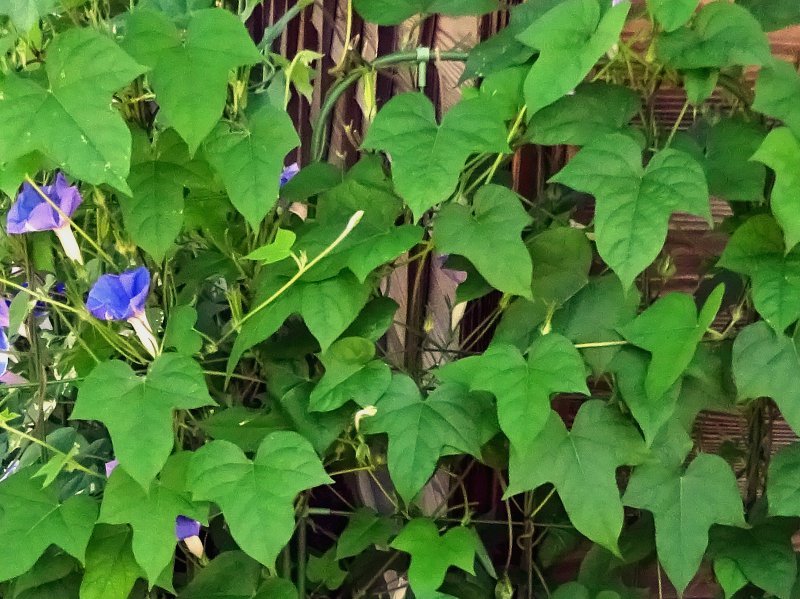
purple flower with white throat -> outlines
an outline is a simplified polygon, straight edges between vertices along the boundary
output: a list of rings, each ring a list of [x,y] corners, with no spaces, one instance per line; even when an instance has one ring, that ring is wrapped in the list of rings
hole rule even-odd
[[[131,324],[143,345],[151,355],[156,356],[159,352],[159,344],[155,337],[145,314],[145,305],[150,289],[150,273],[144,266],[135,269],[126,271],[119,275],[107,274],[100,277],[92,287],[87,298],[86,307],[93,316],[102,320],[126,321]]]
[[[192,536],[198,536],[200,532],[200,523],[196,520],[180,515],[176,519],[176,523],[175,528],[176,536],[180,541]]]
[[[4,299],[0,298],[0,328],[5,328],[9,327],[9,304]]]
[[[288,183],[295,176],[299,173],[300,169],[298,163],[293,163],[283,169],[280,178],[280,186],[282,187]]]
[[[204,550],[202,542],[199,536],[201,526],[199,522],[183,515],[180,515],[176,517],[175,532],[176,536],[179,541],[183,541],[189,551],[194,555],[199,558],[203,557]]]
[[[0,376],[5,375],[7,370],[10,353],[10,346],[8,338],[4,330],[0,327]]]
[[[9,234],[20,234],[53,230],[69,258],[81,264],[83,260],[75,237],[71,229],[69,220],[83,200],[77,186],[70,186],[63,174],[59,172],[54,184],[37,187],[28,182],[24,183],[20,192],[9,210],[7,218],[7,229]]]

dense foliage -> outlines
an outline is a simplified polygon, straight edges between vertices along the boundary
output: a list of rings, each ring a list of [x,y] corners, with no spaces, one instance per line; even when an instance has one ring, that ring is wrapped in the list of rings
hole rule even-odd
[[[69,0],[0,0],[2,63],[0,83],[0,265],[0,595],[8,599],[241,598],[341,597],[497,598],[623,599],[687,588],[705,560],[727,597],[799,597],[798,567],[791,539],[800,526],[800,443],[771,456],[770,427],[779,414],[800,434],[800,191],[800,78],[793,65],[773,57],[765,31],[800,22],[793,0],[700,1],[694,0],[532,0],[510,9],[510,26],[466,53],[463,48],[409,49],[373,62],[343,59],[305,155],[323,157],[331,109],[347,87],[363,81],[366,130],[349,132],[361,150],[349,171],[317,159],[298,171],[285,159],[301,142],[285,109],[291,97],[311,94],[314,52],[284,57],[272,52],[272,39],[311,2],[302,0],[256,43],[243,24],[258,2]],[[662,250],[675,212],[689,213],[716,227],[728,242],[707,264],[695,293],[668,292],[675,259]],[[422,90],[395,95],[373,115],[375,74],[386,69],[419,69],[440,60],[465,60],[463,98],[442,116]],[[368,21],[388,26],[422,14],[469,15],[503,9],[493,0],[353,0],[351,8]],[[508,159],[524,145],[573,146],[573,155],[535,199],[512,191]],[[690,435],[703,409],[738,412],[748,423],[748,442],[708,454]],[[685,88],[687,99],[674,128],[659,128],[654,97],[669,86]],[[425,280],[430,272],[458,290],[437,300],[447,329],[426,312]],[[466,301],[491,306],[483,321],[459,334]],[[554,565],[575,549],[585,557],[569,583]],[[654,570],[658,590],[640,589],[634,572]],[[574,419],[559,405],[584,396]],[[712,219],[712,195],[729,208]]]

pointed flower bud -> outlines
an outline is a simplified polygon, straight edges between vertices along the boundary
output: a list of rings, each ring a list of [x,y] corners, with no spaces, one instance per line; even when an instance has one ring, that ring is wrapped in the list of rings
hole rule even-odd
[[[112,473],[119,464],[119,461],[116,459],[114,459],[110,461],[105,463],[105,468],[106,478],[110,477]]]
[[[283,169],[280,178],[280,186],[282,187],[288,183],[300,170],[298,163],[293,163]]]

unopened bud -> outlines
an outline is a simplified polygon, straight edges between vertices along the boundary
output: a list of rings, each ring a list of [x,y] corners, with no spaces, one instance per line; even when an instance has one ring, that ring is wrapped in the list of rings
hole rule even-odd
[[[356,412],[354,419],[354,423],[356,431],[359,431],[360,423],[363,418],[374,417],[377,413],[377,408],[374,406],[368,406]]]

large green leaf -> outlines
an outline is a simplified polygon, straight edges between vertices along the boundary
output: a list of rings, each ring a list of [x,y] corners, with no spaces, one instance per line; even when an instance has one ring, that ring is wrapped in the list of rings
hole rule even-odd
[[[683,211],[711,220],[708,190],[702,166],[688,154],[670,149],[660,151],[651,160],[646,168],[642,168],[640,147],[634,140],[619,133],[599,138],[586,146],[551,180],[596,196],[595,229],[599,254],[620,278],[627,290],[633,281],[657,256],[665,240],[670,216],[674,211]]]
[[[786,254],[783,233],[777,222],[770,215],[757,215],[749,219],[738,228],[728,243],[719,261],[719,265],[750,277],[752,284],[752,296],[755,307],[767,323],[777,331],[782,332],[800,317],[800,250],[796,248]]]
[[[612,275],[606,275],[591,280],[554,315],[552,323],[554,331],[560,333],[575,343],[593,343],[623,340],[618,330],[635,318],[640,300],[638,292],[634,290],[625,293],[618,279]],[[611,361],[621,348],[617,346],[581,349],[581,353],[596,375],[606,372]]]
[[[439,458],[450,453],[454,450],[479,457],[482,440],[478,418],[484,411],[478,406],[482,399],[479,394],[473,394],[461,385],[442,385],[432,392],[428,398],[423,399],[415,382],[407,376],[398,374],[394,376],[388,389],[377,403],[377,415],[363,421],[362,430],[366,433],[387,432],[389,440],[387,461],[390,474],[399,495],[410,504],[434,472]]]
[[[278,410],[266,411],[249,409],[242,406],[232,406],[217,411],[198,423],[200,428],[212,438],[229,441],[235,444],[247,452],[255,452],[263,439],[268,433],[280,430],[290,430],[291,426],[287,420]]]
[[[548,316],[548,312],[552,309],[539,301],[532,301],[522,298],[517,298],[505,308],[492,338],[492,344],[507,344],[512,345],[524,352],[541,333],[541,326]],[[559,330],[555,332],[563,332]]]
[[[515,67],[527,62],[535,54],[535,50],[519,41],[517,37],[550,9],[560,4],[563,0],[543,0],[533,3],[525,3],[509,7],[510,21],[508,25],[473,48],[470,52],[465,67],[463,79],[469,79],[475,77],[485,77],[511,67]]]
[[[574,94],[564,96],[551,105],[544,108],[533,115],[528,126],[528,135],[534,143],[546,145],[584,145],[603,135],[626,131],[633,115],[638,113],[641,106],[641,99],[638,94],[629,88],[602,82],[582,83],[575,90]]]
[[[515,37],[540,53],[525,82],[525,99],[530,115],[551,104],[574,89],[582,81],[597,62],[619,39],[631,4],[625,0],[603,12],[599,0],[565,0],[544,14]]]
[[[582,584],[577,582],[569,582],[558,587],[551,596],[552,599],[622,599],[621,595],[615,591],[604,590],[599,592],[594,592]]]
[[[711,195],[730,201],[759,201],[763,199],[765,190],[766,170],[763,165],[750,160],[764,141],[765,131],[761,126],[735,117],[720,120],[711,127],[703,123],[688,133],[680,133],[675,137],[672,147],[689,153],[703,165]]]
[[[311,384],[302,384],[294,387],[280,398],[278,413],[284,417],[290,428],[294,430],[310,441],[319,455],[323,456],[338,437],[353,421],[353,411],[346,407],[330,412],[310,412],[310,394],[313,388]]]
[[[644,443],[636,428],[615,408],[594,399],[582,405],[569,432],[559,415],[551,410],[545,428],[523,449],[512,444],[509,465],[509,484],[505,497],[550,483],[554,485],[572,523],[577,530],[593,541],[619,555],[618,538],[623,524],[623,510],[616,479],[616,469],[622,465],[634,465],[640,463],[647,455]]]
[[[466,358],[446,365],[440,369],[438,375],[443,381],[461,383],[473,390],[486,391],[495,394],[500,427],[509,439],[512,447],[522,454],[528,454],[531,446],[535,444],[537,435],[546,425],[550,416],[550,397],[557,392],[570,392],[590,394],[585,382],[586,376],[584,364],[578,352],[568,340],[559,334],[551,333],[535,340],[528,350],[527,361],[516,347],[506,344],[492,344],[483,355]]]
[[[523,65],[511,67],[491,73],[482,79],[479,87],[464,87],[462,93],[462,98],[479,96],[490,100],[494,105],[496,110],[502,115],[504,120],[514,120],[524,105],[523,86],[529,68]]]
[[[195,152],[202,141],[212,130],[223,112],[226,100],[229,73],[234,68],[259,62],[262,58],[241,22],[233,13],[220,8],[195,11],[189,20],[185,31],[178,29],[164,13],[145,9],[136,10],[128,16],[123,46],[134,58],[153,70],[148,77],[155,92],[160,109],[159,117],[174,128],[186,142],[191,153]]]
[[[367,21],[381,25],[395,25],[417,14],[429,14],[438,13],[455,16],[472,15],[479,15],[498,9],[498,0],[355,0],[354,5],[359,14]]]
[[[796,136],[800,136],[800,107],[795,100],[800,90],[800,76],[793,64],[779,59],[775,59],[760,69],[755,88],[755,99],[751,108],[782,121]]]
[[[370,290],[368,286],[360,283],[351,273],[345,272],[335,277],[318,281],[298,281],[269,306],[259,312],[244,324],[236,340],[228,362],[228,368],[231,372],[244,352],[273,335],[289,316],[296,313],[301,315],[307,327],[319,342],[323,350],[327,349],[355,319],[368,300]],[[252,305],[256,306],[271,296],[286,283],[290,276],[274,269],[259,283]]]
[[[657,40],[657,52],[660,59],[676,69],[697,69],[709,67],[723,68],[740,65],[745,66],[767,64],[772,59],[769,43],[757,20],[744,7],[726,2],[712,2],[703,7],[692,22],[691,26],[686,26],[671,32],[661,34]]]
[[[699,0],[647,0],[647,6],[649,11],[659,23],[664,30],[668,32],[676,30],[688,22],[694,13],[699,3]]]
[[[475,555],[478,549],[478,538],[472,530],[462,526],[451,528],[440,536],[436,524],[431,520],[424,518],[416,518],[408,523],[392,543],[392,548],[411,554],[411,563],[408,572],[410,586],[418,597],[435,597],[435,591],[442,585],[448,567],[454,566],[473,575]]]
[[[198,316],[196,309],[187,305],[173,307],[168,318],[164,335],[163,347],[173,349],[179,353],[189,356],[195,355],[203,346],[203,339],[200,333],[194,329]]]
[[[678,404],[678,415],[682,424],[687,431],[691,431],[698,413],[704,410],[722,412],[735,410],[736,393],[731,370],[731,355],[732,343],[727,341],[699,345],[692,362],[685,372]]]
[[[739,333],[733,346],[732,367],[739,399],[755,399],[761,397],[770,397],[774,399],[781,411],[782,415],[795,432],[800,432],[800,386],[797,379],[797,374],[800,370],[800,359],[795,341],[779,332],[773,330],[762,321],[750,325]]]
[[[792,250],[800,240],[800,199],[797,195],[797,190],[800,184],[800,141],[788,128],[783,127],[773,130],[768,134],[761,146],[752,158],[765,164],[775,172],[775,179],[770,198],[770,209],[783,230],[786,251]]]
[[[613,359],[612,366],[618,391],[641,428],[649,446],[654,442],[658,434],[675,413],[676,406],[681,389],[680,380],[676,381],[662,395],[652,396],[645,391],[647,376],[650,364],[646,353],[634,348],[625,348]]]
[[[17,578],[9,585],[8,594],[11,599],[75,599],[79,594],[82,572],[78,571],[79,565],[74,558],[65,553],[55,550],[45,552],[32,568]]]
[[[251,599],[257,589],[261,576],[262,568],[259,563],[251,559],[244,553],[240,551],[227,551],[219,555],[206,566],[200,569],[188,585],[178,595],[179,599]]]
[[[721,560],[732,562],[745,580],[751,582],[771,595],[784,599],[790,599],[793,586],[797,577],[797,561],[792,545],[792,535],[796,530],[795,523],[789,519],[767,519],[748,529],[728,527],[715,527],[711,529],[709,552],[714,561],[715,572],[717,572]]]
[[[150,583],[154,584],[173,558],[176,543],[175,528],[176,517],[180,515],[206,522],[209,506],[192,502],[186,490],[186,472],[192,453],[182,452],[170,457],[158,479],[152,482],[147,490],[143,490],[138,483],[125,472],[121,465],[114,470],[105,488],[99,521],[110,524],[129,524],[133,531],[132,546],[133,554]]]
[[[57,4],[55,0],[0,0],[0,15],[7,15],[15,27],[22,33],[26,33],[45,15]]]
[[[389,539],[396,531],[395,523],[391,519],[377,514],[369,508],[360,508],[351,516],[347,525],[338,538],[335,558],[340,559],[357,556],[373,545],[387,545]]]
[[[124,192],[129,190],[126,182],[131,158],[131,135],[123,119],[110,103],[112,94],[146,70],[118,47],[111,39],[90,28],[75,28],[58,35],[48,48],[45,69],[49,84],[45,87],[32,78],[24,78],[9,71],[0,83],[0,119],[4,124],[0,133],[0,154],[4,163],[39,151],[76,178],[94,184],[107,183]],[[26,173],[18,172],[18,180]]]
[[[709,296],[699,314],[693,297],[682,293],[670,293],[657,301],[635,319],[619,330],[628,341],[650,352],[652,356],[645,382],[645,390],[650,399],[654,400],[664,395],[678,379],[691,362],[699,343],[714,320],[722,302],[724,287],[720,285]]]
[[[796,517],[800,516],[800,467],[800,443],[796,442],[782,449],[770,460],[767,488],[767,497],[770,514],[776,516],[786,516]]]
[[[298,591],[290,580],[273,576],[265,579],[252,599],[298,599]]]
[[[40,479],[32,478],[37,468],[28,468],[20,471],[0,483],[0,535],[6,541],[0,544],[0,580],[4,581],[18,576],[29,570],[50,545],[55,545],[82,563],[97,515],[98,506],[94,500],[86,495],[77,495],[60,502],[57,489],[52,485],[43,490]]]
[[[434,222],[433,239],[436,247],[441,253],[457,254],[468,258],[487,282],[504,293],[531,298],[531,286],[532,266],[530,256],[520,236],[523,230],[532,220],[525,211],[516,195],[509,189],[495,185],[488,185],[481,188],[474,198],[472,209],[460,204],[453,203],[443,207]],[[492,250],[487,252],[485,242],[488,238],[492,240]]]
[[[205,187],[209,185],[211,174],[206,164],[189,156],[188,148],[172,128],[160,135],[152,148],[146,147],[134,152],[128,183],[132,192],[132,198],[120,200],[126,229],[136,244],[153,256],[159,262],[171,247],[183,227],[184,219],[184,187]],[[142,145],[147,144],[145,139]]]
[[[569,227],[554,227],[537,235],[527,243],[533,265],[532,284],[533,299],[542,302],[548,306],[560,306],[583,288],[588,282],[588,276],[592,262],[592,247],[584,231]]]
[[[138,376],[129,365],[121,361],[109,361],[98,364],[81,385],[71,418],[79,420],[98,420],[108,428],[117,458],[125,470],[142,488],[147,489],[166,462],[174,445],[173,414],[175,410],[187,410],[214,404],[208,393],[201,367],[190,358],[177,354],[163,354],[152,362],[145,377]]]
[[[375,360],[375,345],[369,340],[357,337],[347,337],[336,342],[321,355],[320,359],[325,367],[325,373],[312,392],[310,398],[310,410],[315,411],[329,411],[337,409],[349,401],[353,401],[362,406],[372,405],[381,397],[390,384],[392,376],[388,365],[381,360]]]
[[[335,554],[335,548],[331,548],[327,552],[320,556],[311,555],[308,559],[306,573],[308,581],[322,587],[331,590],[336,590],[340,588],[347,576],[347,572],[341,569],[337,558]]]
[[[294,529],[294,499],[299,492],[321,485],[332,483],[310,443],[298,434],[290,431],[278,431],[270,434],[264,439],[252,461],[236,446],[226,441],[213,441],[203,446],[195,453],[189,468],[188,484],[195,500],[213,501],[221,508],[234,539],[245,552],[263,564],[272,568],[279,553],[291,537]]]
[[[658,557],[667,575],[679,592],[683,591],[697,572],[708,543],[708,529],[714,524],[745,526],[742,503],[734,475],[729,465],[719,456],[700,453],[684,471],[683,466],[667,467],[655,462],[650,462],[635,468],[623,498],[625,505],[651,511],[655,518]]]
[[[232,203],[246,219],[253,229],[257,230],[260,223],[274,205],[278,197],[280,177],[286,154],[299,145],[299,139],[289,116],[285,111],[270,105],[266,105],[251,115],[245,128],[229,123],[219,123],[204,144],[208,159],[222,179]]]
[[[506,128],[502,119],[497,115],[492,102],[480,97],[461,101],[448,111],[441,124],[437,125],[434,106],[423,93],[405,93],[392,98],[379,112],[371,126],[363,143],[363,148],[385,151],[391,155],[393,176],[397,191],[405,200],[417,220],[429,208],[447,199],[454,191],[465,162],[471,154],[481,152],[503,153],[509,151]]]
[[[127,599],[137,579],[143,574],[131,550],[131,531],[126,527],[105,525],[101,524],[95,528],[86,552],[85,571],[80,589],[80,599]]]
[[[773,31],[797,24],[800,24],[800,5],[793,0],[738,0],[738,3],[745,7],[758,19],[765,31]]]

